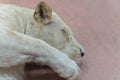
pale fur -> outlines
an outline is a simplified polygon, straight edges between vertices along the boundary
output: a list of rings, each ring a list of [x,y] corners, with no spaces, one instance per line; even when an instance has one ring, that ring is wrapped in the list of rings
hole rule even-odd
[[[74,80],[79,74],[80,70],[76,63],[77,62],[79,62],[80,58],[80,53],[79,49],[81,48],[82,52],[83,50],[83,49],[73,36],[72,32],[68,26],[57,16],[55,12],[52,13],[52,22],[47,24],[43,24],[39,23],[36,22],[33,16],[35,10],[24,8],[13,5],[7,4],[8,5],[2,4],[0,6],[0,80],[24,80],[24,66],[26,62],[31,62],[31,61],[35,62],[39,62],[41,64],[50,66],[54,71],[58,73],[58,75],[69,80]]]

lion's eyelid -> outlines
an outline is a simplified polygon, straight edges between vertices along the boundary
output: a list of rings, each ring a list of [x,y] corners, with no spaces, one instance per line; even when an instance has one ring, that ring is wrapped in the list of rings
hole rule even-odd
[[[64,35],[65,35],[66,39],[69,39],[69,35],[66,30],[62,29],[61,30]]]

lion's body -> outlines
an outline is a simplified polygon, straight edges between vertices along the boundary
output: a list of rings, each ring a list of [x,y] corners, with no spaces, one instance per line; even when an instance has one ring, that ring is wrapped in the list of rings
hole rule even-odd
[[[42,13],[38,15],[42,17],[38,18],[37,10],[34,10],[16,6],[14,5],[6,4],[8,5],[1,4],[0,7],[0,80],[23,80],[24,78],[24,66],[26,62],[38,62],[49,66],[62,77],[66,78],[69,80],[73,80],[79,73],[79,69],[74,60],[77,61],[80,53],[79,50],[80,46],[76,40],[74,38],[71,31],[63,21],[53,12],[52,13],[52,19],[54,20],[51,20],[51,14],[48,13],[48,15],[43,11]],[[46,14],[48,19],[44,19],[44,16],[46,16]],[[38,5],[44,4],[44,2],[43,2],[40,4]],[[41,22],[38,20],[41,19]],[[46,5],[42,5],[43,7]],[[33,15],[34,13],[34,17]],[[60,33],[59,31],[60,29]],[[74,51],[73,49],[74,47]]]

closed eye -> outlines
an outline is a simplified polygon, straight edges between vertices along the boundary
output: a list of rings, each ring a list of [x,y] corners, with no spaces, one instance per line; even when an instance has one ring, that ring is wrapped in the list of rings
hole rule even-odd
[[[67,40],[69,40],[69,36],[67,32],[68,31],[66,31],[63,29],[61,29],[62,32],[66,39]]]

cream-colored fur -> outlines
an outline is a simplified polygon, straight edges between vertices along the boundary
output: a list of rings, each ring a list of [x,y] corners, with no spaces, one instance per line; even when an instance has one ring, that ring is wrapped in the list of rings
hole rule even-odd
[[[58,75],[69,80],[74,80],[79,74],[80,70],[76,63],[80,61],[80,57],[81,53],[85,51],[83,49],[73,36],[72,32],[68,26],[57,16],[55,12],[52,12],[52,11],[48,4],[44,2],[42,2],[37,5],[35,10],[19,7],[14,5],[6,4],[1,4],[0,7],[0,80],[24,80],[24,66],[26,62],[36,62],[41,64],[50,66]]]

